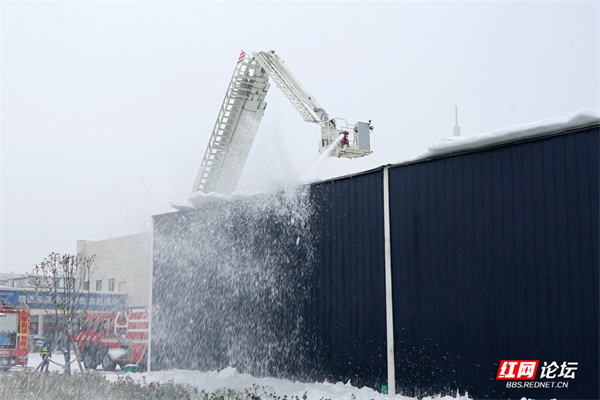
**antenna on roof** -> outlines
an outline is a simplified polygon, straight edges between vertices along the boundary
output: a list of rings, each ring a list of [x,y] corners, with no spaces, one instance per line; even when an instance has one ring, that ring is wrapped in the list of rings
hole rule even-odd
[[[460,135],[460,128],[458,124],[458,108],[459,107],[455,106],[455,125],[453,129],[453,136],[455,137],[459,137]]]

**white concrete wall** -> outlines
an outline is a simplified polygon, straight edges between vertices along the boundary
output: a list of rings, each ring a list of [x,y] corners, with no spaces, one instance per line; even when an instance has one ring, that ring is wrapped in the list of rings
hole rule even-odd
[[[102,280],[102,292],[109,292],[109,279],[115,279],[115,292],[125,292],[129,295],[127,304],[129,308],[146,308],[150,306],[150,284],[152,264],[152,233],[141,233],[128,236],[98,241],[77,241],[77,253],[83,252],[87,256],[96,255],[90,278],[90,292],[96,292],[96,280]]]

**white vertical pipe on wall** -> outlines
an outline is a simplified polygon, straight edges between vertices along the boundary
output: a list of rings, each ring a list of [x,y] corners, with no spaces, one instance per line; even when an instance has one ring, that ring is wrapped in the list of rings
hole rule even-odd
[[[153,275],[154,267],[153,263],[154,257],[154,220],[152,220],[152,233],[150,243],[150,259],[149,266],[150,264],[149,294],[148,315],[148,328],[147,351],[147,359],[146,361],[147,371],[150,372],[152,367],[151,364],[152,350],[151,346],[152,332],[152,324],[153,302]]]
[[[395,395],[395,370],[394,347],[393,307],[392,298],[392,279],[391,256],[390,212],[389,199],[389,167],[383,167],[383,191],[384,213],[384,232],[385,254],[385,265],[386,309],[387,352],[388,392],[389,395]]]

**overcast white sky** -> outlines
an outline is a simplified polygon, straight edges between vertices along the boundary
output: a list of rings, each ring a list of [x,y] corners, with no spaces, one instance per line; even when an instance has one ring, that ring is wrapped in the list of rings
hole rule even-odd
[[[186,200],[240,51],[277,50],[288,66],[331,116],[346,118],[350,122],[372,119],[375,130],[372,137],[373,156],[359,160],[326,160],[317,175],[324,178],[406,160],[423,152],[428,145],[452,134],[455,104],[459,106],[459,119],[463,136],[484,133],[512,125],[565,116],[581,108],[599,109],[599,2],[352,2],[96,2],[1,1],[1,272],[27,272],[51,252],[75,253],[77,239],[98,240],[150,230],[150,216],[172,210],[168,202]],[[306,124],[273,84],[267,99],[268,106],[239,189],[250,193],[297,181],[317,158],[318,126]]]

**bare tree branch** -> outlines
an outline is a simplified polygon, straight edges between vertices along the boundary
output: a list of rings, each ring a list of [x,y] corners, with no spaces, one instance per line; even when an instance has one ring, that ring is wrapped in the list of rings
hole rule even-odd
[[[60,333],[52,348],[56,346],[61,338],[65,338],[65,351],[67,362],[70,358],[70,343],[72,336],[72,326],[88,308],[90,291],[89,282],[95,256],[90,256],[52,253],[39,264],[35,265],[32,274],[28,274],[28,279],[34,290],[37,299],[43,299],[42,307],[47,314],[53,314],[57,328]],[[65,363],[65,373],[70,373],[70,361]],[[75,352],[80,369],[83,369],[77,353]],[[50,305],[44,300],[47,294],[50,298]]]

